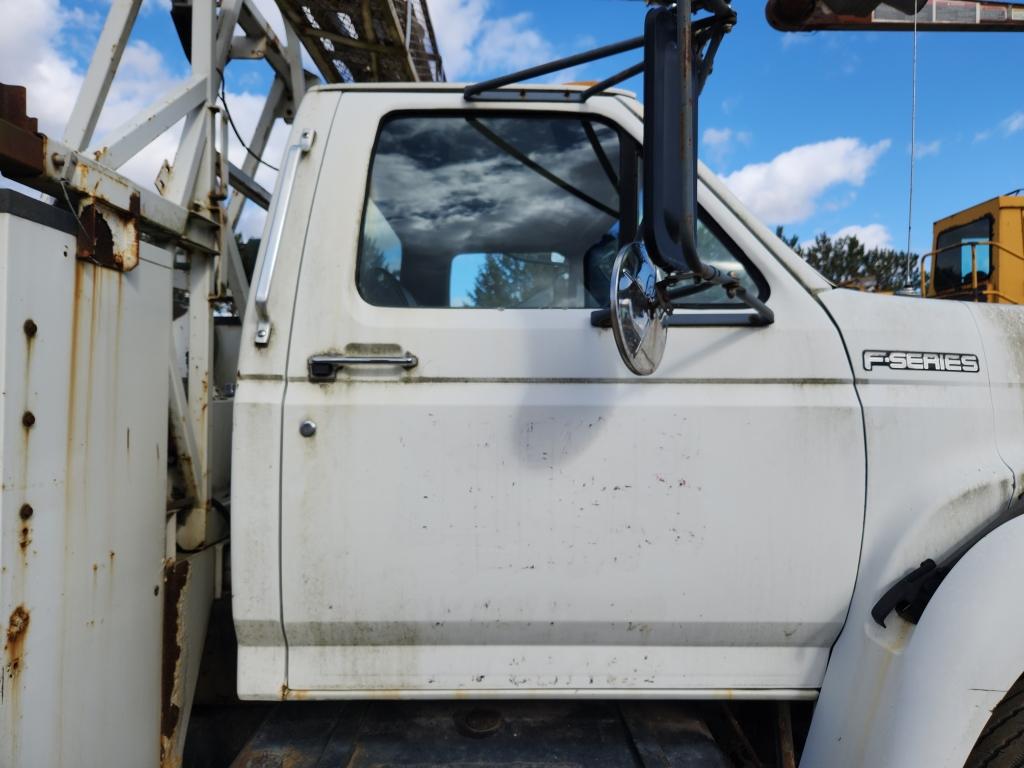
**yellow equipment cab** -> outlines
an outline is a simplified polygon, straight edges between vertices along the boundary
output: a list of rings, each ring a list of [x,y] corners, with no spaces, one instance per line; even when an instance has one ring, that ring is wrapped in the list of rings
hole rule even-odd
[[[933,225],[933,251],[921,258],[921,296],[992,303],[1024,304],[1024,196],[1017,192],[996,197],[938,221]]]

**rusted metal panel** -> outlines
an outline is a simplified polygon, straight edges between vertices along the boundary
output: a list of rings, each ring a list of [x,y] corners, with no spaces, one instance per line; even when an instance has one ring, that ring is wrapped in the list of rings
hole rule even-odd
[[[200,208],[188,209],[138,186],[113,170],[83,154],[75,152],[51,138],[47,142],[47,152],[44,157],[44,178],[33,184],[38,189],[62,197],[67,189],[73,195],[99,201],[112,210],[136,219],[140,228],[160,238],[176,238],[181,245],[211,253],[219,251],[219,220],[217,214]]]
[[[25,87],[0,83],[0,120],[9,122],[19,129],[34,134],[38,131],[37,119],[27,116],[27,91]]]
[[[138,267],[128,274],[75,258],[75,234],[0,211],[0,498],[0,644],[4,645],[0,723],[0,766],[123,765],[154,768],[159,764],[161,604],[167,448],[167,373],[171,261],[152,245],[142,243]]]
[[[911,31],[944,32],[1019,31],[1024,25],[1018,13],[1019,4],[1000,1],[990,2],[971,0],[839,0],[769,0],[764,11],[770,24],[780,31],[793,32],[832,31]]]
[[[20,604],[12,611],[8,621],[5,636],[3,678],[12,680],[12,690],[16,690],[18,685],[18,677],[25,650],[25,644],[31,616],[25,606]],[[0,681],[0,690],[6,686]]]
[[[82,250],[99,263],[130,269],[138,259],[138,231],[143,229],[164,237],[175,237],[183,245],[213,254],[219,250],[220,209],[188,209],[140,187],[103,164],[57,141],[36,132],[36,120],[26,115],[26,91],[24,87],[0,84],[0,174],[18,179],[59,198],[79,198],[79,216],[97,216],[103,220],[85,232]],[[110,230],[110,246],[106,246],[106,229]]]
[[[126,207],[120,208],[95,195],[79,195],[80,189],[73,192],[79,199],[75,214],[78,221],[76,257],[107,267],[129,272],[137,265],[139,257],[141,203],[141,192],[128,190]],[[11,177],[38,176],[44,173],[47,167],[44,158],[46,138],[35,133],[36,120],[25,115],[26,88],[0,84],[0,172]],[[64,173],[73,173],[77,163],[74,155],[60,155],[50,159],[54,169]],[[71,200],[66,188],[61,188],[61,197]],[[58,185],[67,184],[67,179],[60,177]]]
[[[80,206],[78,217],[81,225],[77,234],[76,256],[101,266],[128,272],[138,265],[140,235],[138,223],[140,203],[138,194],[132,194],[129,199],[129,212],[121,212],[94,198],[86,198]]]
[[[177,768],[181,766],[185,740],[199,669],[215,584],[214,572],[218,561],[214,547],[176,560],[170,558],[164,562],[163,577],[164,598],[161,635],[159,743],[159,768]]]
[[[182,651],[184,625],[181,618],[190,566],[188,560],[179,562],[167,561],[164,570],[164,602],[162,626],[160,751],[160,766],[174,765],[175,735],[180,721],[184,690],[182,682]]]

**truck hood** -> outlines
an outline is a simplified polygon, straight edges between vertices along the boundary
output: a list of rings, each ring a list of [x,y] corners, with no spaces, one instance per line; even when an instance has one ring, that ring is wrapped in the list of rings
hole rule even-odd
[[[817,294],[842,334],[863,411],[867,457],[867,497],[861,562],[852,615],[868,616],[872,604],[893,584],[928,558],[939,561],[1004,513],[1024,487],[1021,478],[1024,462],[1024,310],[1018,308],[874,294],[836,289]]]

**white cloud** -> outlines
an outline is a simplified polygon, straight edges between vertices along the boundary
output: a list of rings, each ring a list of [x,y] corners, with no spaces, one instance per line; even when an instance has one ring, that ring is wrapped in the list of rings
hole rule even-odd
[[[857,200],[857,190],[848,188],[838,194],[832,195],[829,199],[823,200],[821,204],[821,208],[826,211],[834,213],[850,206]]]
[[[788,49],[811,42],[815,33],[786,33],[781,36],[781,45],[783,49]]]
[[[99,22],[79,8],[63,8],[56,0],[31,0],[17,3],[18,9],[9,13],[18,18],[18,24],[0,26],[0,82],[27,86],[27,112],[38,119],[40,131],[60,139],[77,97],[84,77],[84,67],[64,52],[67,40],[81,34],[84,24],[98,26]],[[173,73],[160,53],[145,41],[132,41],[126,48],[96,129],[93,145],[100,146],[104,134],[124,123],[159,96],[182,81]],[[172,158],[176,140],[173,135],[166,134],[122,168],[126,175],[147,187],[151,186],[164,156]],[[11,0],[0,0],[0,15],[7,6],[16,4]]]
[[[708,127],[702,134],[702,147],[714,162],[720,164],[724,162],[728,154],[734,150],[737,144],[749,144],[752,135],[747,131],[736,131],[731,128],[720,128]]]
[[[264,99],[262,94],[249,93],[233,94],[228,92],[227,99],[232,116],[242,136],[248,140],[257,123]],[[278,120],[271,132],[263,157],[264,163],[280,168],[290,128]],[[240,218],[238,229],[246,239],[260,236],[265,219],[265,211],[251,203],[247,203]],[[255,176],[256,181],[273,193],[277,173],[263,164],[259,164]],[[231,133],[229,139],[229,160],[240,168],[247,157],[247,152]]]
[[[0,82],[27,86],[27,112],[38,119],[40,131],[60,139],[84,78],[84,64],[66,53],[68,44],[85,30],[97,30],[103,19],[82,9],[61,6],[58,0],[0,0],[0,14],[17,19],[17,24],[0,25]],[[176,70],[153,45],[134,39],[126,48],[96,129],[91,147],[102,146],[104,135],[124,124],[156,99],[184,81],[180,73],[187,67],[183,57]],[[144,188],[151,189],[163,161],[173,161],[180,133],[180,123],[163,134],[121,168],[121,172]],[[258,119],[264,99],[262,94],[248,92],[236,93],[228,92],[227,96],[232,116],[243,137],[249,137]],[[287,133],[286,127],[278,125],[273,132],[264,157],[272,165],[279,165]],[[241,223],[246,234],[259,234],[264,212],[248,204]],[[247,153],[231,133],[229,139],[229,158],[240,167]],[[280,25],[280,15],[272,0],[256,0],[272,25]],[[276,173],[261,165],[255,177],[264,186],[272,189]],[[1,178],[0,185],[21,187]],[[174,34],[168,18],[167,33]],[[158,7],[164,0],[151,0]]]
[[[479,35],[479,31],[488,6],[487,0],[434,0],[430,5],[430,11],[434,28],[446,73],[450,79],[456,79],[473,68],[474,44]]]
[[[733,134],[732,129],[726,128],[722,129],[712,128],[707,128],[704,132],[702,138],[703,143],[710,147],[718,147],[726,145],[730,142]]]
[[[1016,112],[1001,122],[1000,126],[1006,136],[1020,131],[1024,126],[1024,112]]]
[[[489,16],[490,0],[430,0],[430,12],[447,76],[453,81],[481,74],[515,70],[542,63],[554,57],[552,46],[532,25],[533,17],[528,13],[497,17]]]
[[[854,236],[869,250],[876,248],[892,248],[892,235],[884,225],[876,223],[865,225],[852,225],[844,227],[832,235],[833,239],[844,237]]]
[[[492,20],[485,19],[476,47],[475,64],[479,71],[504,70],[514,70],[536,65],[555,58],[547,41],[535,30],[530,26],[532,18],[529,13],[521,13],[516,15]]]
[[[61,8],[57,0],[0,0],[0,14],[10,22],[0,26],[0,82],[29,86],[28,103],[29,114],[39,119],[41,130],[51,131],[57,126],[62,126],[78,91],[81,78],[74,70],[74,62],[60,51],[64,27],[76,21],[75,15]]]
[[[156,11],[163,12],[169,11],[171,7],[171,0],[143,0],[141,12],[148,13]]]
[[[932,155],[936,155],[940,152],[942,141],[938,139],[930,142],[921,142],[917,143],[914,149],[914,156],[918,159]]]
[[[997,132],[1007,137],[1016,133],[1024,129],[1024,111],[1017,111],[1000,121],[994,129],[989,129],[976,133],[974,137],[974,142],[984,141],[990,138]]]
[[[886,139],[869,146],[854,138],[838,138],[832,140],[799,146],[778,155],[768,162],[750,164],[724,177],[724,181],[741,200],[759,217],[774,224],[784,224],[802,221],[814,213],[820,197],[833,186],[846,184],[860,187],[877,160],[889,147],[891,142]]]

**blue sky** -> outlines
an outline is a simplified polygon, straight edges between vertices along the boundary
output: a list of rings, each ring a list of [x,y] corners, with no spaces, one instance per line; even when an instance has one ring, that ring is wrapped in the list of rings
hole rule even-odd
[[[882,225],[898,247],[906,243],[910,141],[912,35],[908,33],[826,33],[787,35],[775,31],[764,21],[763,2],[735,1],[740,21],[723,45],[701,100],[702,158],[715,172],[727,176],[754,164],[768,163],[792,149],[848,137],[864,148],[877,148],[860,185],[840,181],[813,195],[811,212],[768,201],[754,208],[772,225],[780,223],[806,241],[819,231],[834,233],[850,226]],[[921,252],[930,248],[932,221],[976,202],[1024,186],[1024,103],[1012,76],[1018,70],[1024,39],[1009,33],[920,33],[918,40],[918,98],[913,247]],[[604,43],[633,34],[640,26],[643,5],[625,0],[492,0],[492,11],[501,14],[530,13],[534,25],[559,55],[570,52],[580,43]],[[795,158],[791,168],[779,167],[779,192],[792,185],[791,201],[807,185]],[[577,77],[594,80],[614,70],[612,64],[596,64],[578,71]],[[805,153],[809,163],[843,152]],[[854,166],[867,164],[871,157],[847,157]]]
[[[765,23],[762,1],[735,0],[740,22],[723,45],[701,101],[701,156],[769,225],[780,224],[806,241],[819,232],[861,231],[869,240],[905,246],[910,148],[911,35],[907,33],[823,33],[786,36]],[[918,251],[929,250],[933,220],[977,202],[1024,185],[1024,100],[1013,79],[1024,41],[1013,34],[922,33],[919,38],[917,144],[913,246]],[[474,80],[641,33],[645,5],[634,0],[429,0],[451,79]],[[30,108],[40,117],[44,130],[60,132],[108,5],[106,0],[0,0],[0,10],[10,22],[0,33],[0,81],[30,86]],[[185,75],[186,65],[169,20],[167,0],[147,0],[129,53],[130,70],[119,76],[103,132]],[[267,78],[265,64],[240,62],[229,67],[228,82],[232,111],[243,127],[254,119]],[[594,64],[567,73],[573,79],[598,79],[635,61],[636,53]],[[158,154],[173,152],[173,136],[126,170],[150,179]],[[257,0],[269,13],[272,0]],[[639,92],[639,80],[626,84]]]

